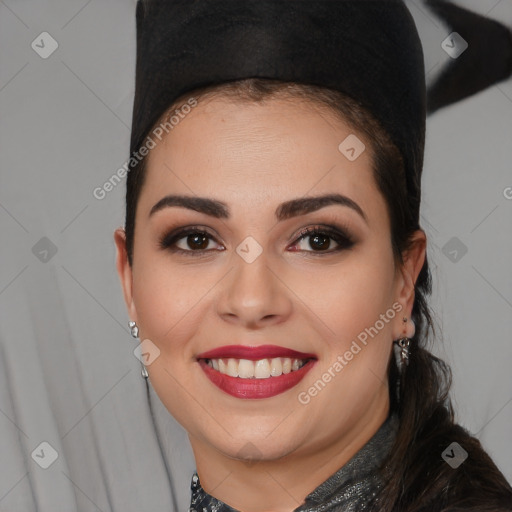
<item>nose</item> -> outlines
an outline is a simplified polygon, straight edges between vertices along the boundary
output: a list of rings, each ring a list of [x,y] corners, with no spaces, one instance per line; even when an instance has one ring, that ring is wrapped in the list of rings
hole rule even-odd
[[[250,329],[254,329],[283,322],[290,316],[293,308],[292,298],[293,294],[276,265],[272,265],[264,249],[253,261],[244,258],[237,253],[233,253],[233,263],[234,267],[226,278],[217,303],[218,313],[226,322]]]

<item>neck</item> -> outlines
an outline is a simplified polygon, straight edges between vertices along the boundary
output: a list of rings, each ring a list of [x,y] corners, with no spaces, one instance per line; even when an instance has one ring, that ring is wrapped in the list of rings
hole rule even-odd
[[[202,488],[209,494],[236,509],[243,512],[291,512],[304,503],[305,497],[347,463],[373,436],[383,424],[389,413],[388,391],[386,385],[384,397],[380,396],[354,424],[340,436],[322,444],[295,451],[275,460],[262,460],[251,463],[225,456],[210,445],[189,435]]]

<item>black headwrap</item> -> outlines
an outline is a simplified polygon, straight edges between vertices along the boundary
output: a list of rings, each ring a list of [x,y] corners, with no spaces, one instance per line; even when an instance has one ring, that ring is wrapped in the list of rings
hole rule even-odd
[[[402,0],[138,0],[136,13],[137,35],[136,84],[132,124],[131,153],[137,151],[155,124],[176,99],[194,88],[244,78],[259,77],[324,86],[338,90],[352,97],[369,110],[389,134],[404,158],[409,199],[415,218],[419,216],[420,189],[424,147],[427,104],[423,50],[413,18]],[[451,97],[447,103],[436,90],[436,108],[459,99]],[[468,49],[460,60],[467,59],[471,53]]]

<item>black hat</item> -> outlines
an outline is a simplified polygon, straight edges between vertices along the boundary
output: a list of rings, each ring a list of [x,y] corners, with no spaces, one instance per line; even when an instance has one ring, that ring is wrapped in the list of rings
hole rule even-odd
[[[139,149],[152,128],[175,100],[192,89],[244,78],[259,77],[323,86],[343,92],[367,108],[386,130],[404,158],[408,192],[413,215],[418,219],[427,109],[427,97],[422,45],[412,16],[402,0],[138,0],[136,12],[137,34],[136,83],[132,123],[131,154]],[[460,99],[453,93],[447,101],[437,86],[435,93],[435,109]],[[447,3],[431,0],[429,6]],[[471,52],[467,51],[463,58],[468,59]],[[443,15],[442,9],[438,7],[439,15]]]

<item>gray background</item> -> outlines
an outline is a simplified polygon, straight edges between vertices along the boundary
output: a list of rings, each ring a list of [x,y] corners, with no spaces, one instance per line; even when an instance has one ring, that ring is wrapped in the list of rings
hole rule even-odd
[[[113,231],[124,223],[124,182],[99,201],[91,193],[121,167],[128,156],[135,60],[135,0],[67,0],[27,1],[1,0],[0,5],[0,136],[2,169],[0,191],[0,511],[183,511],[188,509],[190,478],[194,463],[185,433],[167,412],[151,388],[161,446],[158,441],[147,404],[146,391],[127,326],[128,319],[115,266]],[[428,237],[428,252],[434,275],[433,307],[444,338],[435,351],[451,363],[454,373],[453,396],[460,422],[478,437],[508,479],[512,481],[512,444],[509,439],[512,416],[512,269],[512,202],[504,193],[512,184],[512,79],[429,117],[423,188],[422,221]],[[416,0],[409,4],[424,44],[429,81],[450,58],[440,46],[450,32]],[[456,3],[512,26],[512,0],[474,0]],[[59,43],[56,51],[44,60],[30,45],[46,31]],[[52,449],[41,443],[48,442],[58,457],[46,470],[38,464],[51,461]]]

